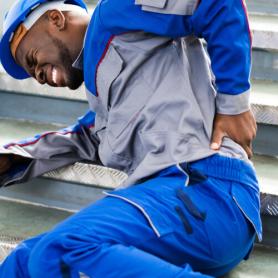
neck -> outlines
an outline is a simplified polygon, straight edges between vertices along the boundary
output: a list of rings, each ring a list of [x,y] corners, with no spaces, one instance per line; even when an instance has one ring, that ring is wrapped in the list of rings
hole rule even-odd
[[[81,15],[83,16],[77,15],[71,15],[71,13],[68,17],[68,28],[70,31],[66,42],[69,47],[73,61],[77,58],[83,47],[84,38],[86,33],[87,28],[90,21],[90,19],[89,15],[87,16]]]

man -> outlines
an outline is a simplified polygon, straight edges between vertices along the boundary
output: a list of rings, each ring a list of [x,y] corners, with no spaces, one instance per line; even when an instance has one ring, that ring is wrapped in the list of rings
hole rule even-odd
[[[33,76],[38,82],[56,86],[65,86],[76,89],[84,79],[90,110],[76,125],[58,132],[47,133],[30,140],[6,145],[2,151],[1,166],[1,184],[5,186],[24,181],[50,170],[81,160],[97,162],[126,172],[129,176],[121,189],[106,193],[106,197],[76,214],[45,234],[24,241],[0,266],[0,277],[78,277],[81,273],[90,277],[198,277],[219,276],[229,271],[250,253],[256,232],[261,240],[261,225],[259,213],[259,188],[253,168],[247,157],[251,155],[250,143],[256,129],[249,105],[250,37],[244,3],[240,0],[211,1],[183,0],[104,0],[99,2],[91,19],[85,12],[83,2],[76,0],[67,1],[19,0],[10,10],[5,20],[3,37],[0,46],[1,61],[7,72],[14,77],[21,79]],[[205,51],[198,37],[206,39],[215,79],[215,85]]]

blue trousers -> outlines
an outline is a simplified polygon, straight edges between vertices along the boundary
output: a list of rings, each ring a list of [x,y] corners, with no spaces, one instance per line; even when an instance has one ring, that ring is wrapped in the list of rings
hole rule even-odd
[[[234,159],[221,157],[217,155],[192,164],[183,164],[172,166],[149,178],[146,181],[128,188],[111,192],[103,199],[91,205],[59,224],[50,231],[46,233],[24,241],[9,255],[0,267],[0,278],[39,277],[59,278],[66,277],[80,277],[81,273],[94,278],[104,278],[115,277],[119,278],[192,277],[203,277],[220,276],[229,271],[248,255],[252,248],[255,236],[256,224],[259,220],[259,204],[257,200],[256,180],[252,168],[245,163]],[[245,207],[250,208],[244,211],[237,200],[245,199]],[[243,169],[248,173],[248,178],[235,173]],[[233,175],[249,182],[245,184],[236,180]],[[218,168],[224,165],[222,173]],[[236,198],[233,192],[238,192]]]

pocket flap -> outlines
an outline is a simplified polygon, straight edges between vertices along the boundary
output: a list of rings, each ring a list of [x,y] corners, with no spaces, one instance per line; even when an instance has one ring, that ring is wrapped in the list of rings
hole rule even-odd
[[[124,62],[123,60],[116,50],[111,44],[106,54],[99,65],[97,72],[96,81],[97,91],[100,99],[103,104],[104,108],[108,106],[109,92],[111,86],[113,82],[118,76],[121,72],[123,67]]]
[[[164,8],[167,2],[167,0],[135,0],[135,4],[140,5],[148,6],[158,8],[162,8],[160,9]]]
[[[160,13],[164,14],[183,15],[192,15],[198,6],[199,0],[135,0],[135,4],[140,5],[142,6],[142,10],[144,11]]]

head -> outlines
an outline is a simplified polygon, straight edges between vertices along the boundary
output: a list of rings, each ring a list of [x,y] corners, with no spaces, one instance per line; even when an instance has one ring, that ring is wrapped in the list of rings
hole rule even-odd
[[[57,4],[57,8],[52,5],[51,9],[43,10],[40,6],[27,17],[26,24],[23,22],[24,30],[19,30],[22,26],[17,27],[15,34],[10,44],[12,55],[18,65],[22,67],[28,74],[36,79],[39,83],[44,84],[46,83],[51,86],[66,87],[73,89],[79,88],[83,81],[83,72],[71,66],[75,61],[83,47],[83,42],[89,19],[89,17],[82,8],[74,9],[69,9],[63,10]]]

